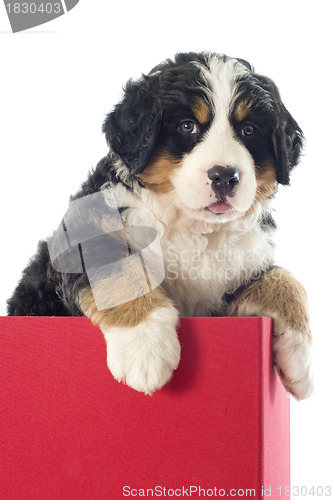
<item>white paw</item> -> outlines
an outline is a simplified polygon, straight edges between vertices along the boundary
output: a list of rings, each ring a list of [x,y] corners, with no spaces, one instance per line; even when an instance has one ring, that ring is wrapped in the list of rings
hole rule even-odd
[[[307,336],[286,328],[282,333],[274,334],[273,339],[273,345],[274,361],[282,382],[287,391],[291,393],[296,399],[304,399],[310,396],[313,390],[313,384],[311,364],[311,343]]]
[[[107,364],[112,374],[119,382],[123,382],[134,389],[149,394],[159,389],[170,379],[180,360],[180,346],[176,330],[178,315],[176,309],[172,307],[161,307],[150,313],[146,320],[131,328],[123,327],[115,327],[103,332],[107,343]]]
[[[270,311],[262,310],[260,306],[250,303],[241,304],[240,308],[236,302],[232,306],[232,313],[242,316],[263,316],[272,317],[274,321],[273,344],[273,356],[276,369],[286,390],[297,399],[305,399],[310,396],[313,390],[313,380],[311,364],[311,337],[310,332],[304,333],[300,333],[291,329],[277,315]]]

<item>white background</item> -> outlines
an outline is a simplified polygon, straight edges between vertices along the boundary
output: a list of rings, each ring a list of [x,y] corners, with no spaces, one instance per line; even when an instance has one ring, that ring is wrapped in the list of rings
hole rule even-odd
[[[291,404],[292,420],[292,484],[298,486],[333,486],[332,431],[332,278],[332,194],[333,168],[331,155],[333,126],[331,9],[328,1],[309,2],[294,0],[274,2],[253,0],[243,1],[136,1],[112,2],[108,0],[82,1],[68,14],[47,24],[26,32],[11,34],[4,6],[0,3],[0,46],[1,62],[0,97],[0,215],[1,219],[0,300],[0,314],[5,315],[5,301],[11,294],[27,261],[35,252],[37,241],[49,235],[58,224],[66,208],[69,196],[77,190],[89,170],[107,151],[101,131],[103,117],[119,99],[123,85],[127,79],[148,71],[156,64],[179,51],[212,50],[247,59],[253,63],[257,71],[273,78],[279,86],[284,102],[304,130],[307,140],[305,155],[293,175],[291,187],[281,189],[275,201],[276,217],[280,229],[276,237],[277,263],[289,269],[305,286],[309,294],[314,342],[315,393],[308,401]]]

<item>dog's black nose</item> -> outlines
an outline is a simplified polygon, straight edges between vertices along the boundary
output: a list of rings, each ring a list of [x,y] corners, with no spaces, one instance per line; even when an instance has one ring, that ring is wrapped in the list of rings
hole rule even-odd
[[[212,181],[212,188],[216,195],[220,198],[224,198],[227,196],[231,197],[234,196],[239,182],[239,171],[236,167],[215,165],[215,166],[208,170],[207,174],[209,179]]]

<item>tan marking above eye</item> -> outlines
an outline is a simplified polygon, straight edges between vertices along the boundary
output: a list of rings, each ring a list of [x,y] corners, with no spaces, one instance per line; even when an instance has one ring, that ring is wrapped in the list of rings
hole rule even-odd
[[[243,100],[238,103],[235,109],[235,116],[238,121],[241,122],[247,118],[250,112],[251,108],[251,102],[248,100]]]
[[[203,124],[207,123],[210,119],[211,115],[210,109],[208,105],[204,100],[200,98],[196,98],[193,102],[191,106],[193,113],[195,117],[199,122],[199,123]]]

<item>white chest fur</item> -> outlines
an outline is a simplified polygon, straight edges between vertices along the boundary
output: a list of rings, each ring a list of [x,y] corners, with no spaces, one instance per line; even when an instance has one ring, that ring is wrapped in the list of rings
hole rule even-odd
[[[182,316],[203,316],[215,313],[223,314],[223,295],[234,291],[241,285],[272,265],[274,249],[270,241],[270,233],[263,230],[258,222],[260,207],[245,218],[224,223],[213,224],[190,220],[180,215],[174,207],[173,200],[166,197],[156,197],[150,192],[143,192],[145,201],[118,185],[114,191],[119,206],[130,206],[123,215],[125,224],[131,226],[148,226],[157,230],[162,250],[165,269],[165,277],[162,286],[175,305]]]
[[[235,291],[240,285],[270,266],[273,262],[273,248],[269,241],[267,234],[257,225],[247,232],[237,233],[221,225],[219,231],[203,234],[199,234],[188,231],[174,230],[165,235],[161,240],[166,276],[163,286],[169,297],[175,301],[181,315],[186,316],[197,316],[210,315],[214,312],[223,312],[222,296],[226,293]]]

